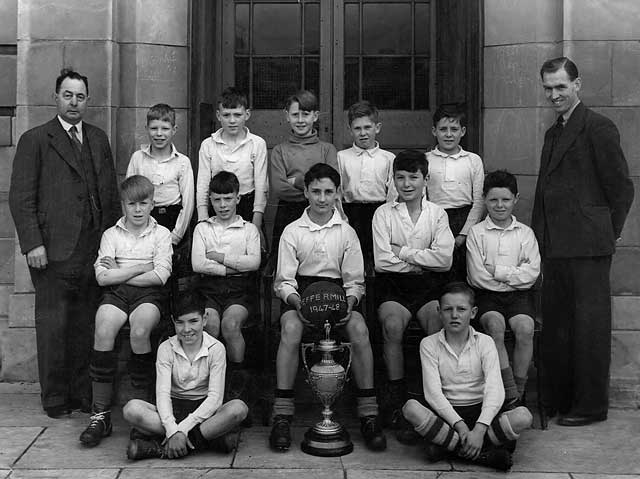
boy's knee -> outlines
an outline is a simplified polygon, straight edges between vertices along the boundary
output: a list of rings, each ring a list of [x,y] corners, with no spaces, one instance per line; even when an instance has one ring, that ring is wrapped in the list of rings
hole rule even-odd
[[[142,405],[142,401],[138,399],[132,399],[127,402],[123,408],[122,413],[123,413],[123,417],[128,423],[135,422],[140,416]]]
[[[234,316],[230,316],[228,317],[224,317],[222,321],[220,326],[223,337],[235,336],[241,333],[243,323],[242,319]]]
[[[404,321],[398,316],[394,315],[389,315],[382,319],[382,330],[385,341],[390,340],[397,341],[401,341],[403,337],[404,333],[405,327]]]
[[[420,422],[420,417],[422,412],[425,408],[419,402],[414,399],[409,399],[402,408],[402,412],[405,419],[413,424]]]
[[[506,327],[504,319],[502,316],[496,313],[485,313],[481,319],[482,326],[489,335],[495,338],[504,338]]]
[[[363,316],[356,312],[353,312],[350,320],[345,327],[346,327],[347,332],[349,339],[352,343],[363,343],[369,341],[369,331]]]
[[[518,432],[531,427],[533,421],[533,417],[531,413],[525,406],[520,406],[508,412],[509,421],[513,430],[516,432]]]
[[[228,404],[228,409],[229,413],[233,418],[234,422],[242,422],[247,416],[249,412],[249,408],[242,400],[238,399],[233,399]]]
[[[535,324],[534,320],[530,316],[524,315],[520,315],[513,318],[510,323],[511,328],[515,335],[517,340],[521,341],[523,340],[532,339],[534,334]]]
[[[151,332],[151,328],[143,326],[137,325],[132,325],[130,329],[130,340],[134,342],[145,341],[149,339]]]
[[[289,315],[285,313],[281,319],[281,339],[285,341],[292,342],[292,341],[297,342],[301,341],[303,330],[303,325],[301,321],[296,317]]]

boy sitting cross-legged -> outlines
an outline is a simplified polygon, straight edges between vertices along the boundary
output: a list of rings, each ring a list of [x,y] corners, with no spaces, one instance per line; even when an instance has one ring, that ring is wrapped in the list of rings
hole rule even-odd
[[[440,332],[424,338],[419,345],[425,397],[430,409],[413,399],[407,401],[403,408],[404,417],[413,425],[417,433],[425,439],[428,460],[433,462],[444,459],[449,452],[500,470],[508,470],[512,463],[510,452],[502,446],[505,442],[516,440],[521,432],[531,426],[532,416],[528,409],[522,406],[501,414],[499,413],[504,397],[497,351],[493,340],[487,335],[477,332],[469,325],[477,311],[474,302],[474,292],[467,284],[459,282],[450,283],[443,288],[439,303],[439,312],[443,327]]]
[[[378,423],[378,407],[374,382],[373,358],[368,329],[363,316],[355,309],[364,292],[364,264],[360,243],[353,228],[347,224],[335,207],[335,201],[340,183],[339,173],[332,167],[323,163],[317,163],[308,170],[304,177],[304,194],[310,204],[299,219],[285,227],[280,240],[274,290],[284,303],[281,319],[281,337],[276,360],[277,384],[273,409],[273,426],[269,440],[271,448],[281,451],[287,450],[291,443],[290,425],[294,412],[294,383],[298,367],[301,343],[305,329],[311,325],[301,312],[301,293],[312,283],[323,280],[339,283],[345,290],[348,304],[347,315],[336,324],[336,333],[345,335],[352,344],[352,369],[357,388],[357,409],[361,424],[361,431],[368,449],[383,451],[386,447],[386,439]]]
[[[223,345],[204,331],[206,320],[200,298],[192,293],[186,293],[178,301],[174,318],[176,335],[163,342],[158,349],[156,368],[157,373],[156,388],[156,406],[144,401],[135,399],[128,402],[123,409],[123,417],[133,427],[127,453],[128,458],[134,460],[155,457],[173,459],[185,456],[192,450],[203,450],[210,449],[227,453],[236,447],[236,434],[233,432],[246,416],[248,409],[244,402],[238,399],[223,403],[225,371],[225,349]]]
[[[469,284],[476,289],[479,323],[482,329],[494,339],[498,352],[502,377],[505,389],[505,407],[510,408],[517,405],[525,390],[527,375],[533,352],[534,321],[535,309],[531,289],[540,274],[540,254],[535,236],[531,228],[517,221],[512,214],[518,199],[518,189],[516,177],[503,169],[487,174],[484,184],[484,202],[489,215],[470,229],[467,239],[467,276]],[[508,324],[515,336],[512,369],[509,364],[509,358],[504,342],[504,335]]]
[[[150,339],[151,332],[159,322],[166,295],[163,287],[171,273],[172,242],[170,230],[158,224],[150,215],[153,208],[154,187],[146,177],[135,175],[124,180],[121,186],[121,199],[125,215],[112,227],[106,230],[102,236],[97,260],[94,266],[97,283],[104,288],[102,301],[96,313],[95,323],[94,346],[90,361],[89,372],[92,380],[93,410],[89,425],[78,438],[87,447],[97,446],[103,438],[110,435],[112,430],[110,410],[113,392],[113,383],[117,368],[117,355],[114,349],[115,340],[122,326],[128,321],[130,325],[131,358],[129,368],[132,385],[146,396],[153,378],[153,356]]]
[[[374,255],[376,278],[375,290],[377,311],[382,330],[384,360],[388,376],[388,395],[385,419],[395,427],[398,440],[408,445],[419,439],[402,418],[401,408],[407,399],[407,384],[405,377],[403,342],[404,332],[413,316],[425,331],[435,315],[435,303],[444,280],[444,273],[451,267],[454,244],[454,238],[449,228],[447,215],[441,207],[427,200],[424,191],[428,175],[428,163],[424,154],[414,150],[406,150],[398,154],[393,163],[394,181],[398,196],[397,200],[383,205],[376,210],[372,223]]]
[[[227,399],[244,397],[249,378],[244,367],[245,351],[245,342],[242,332],[242,328],[248,318],[256,292],[254,279],[251,272],[256,271],[260,264],[261,254],[259,229],[236,213],[236,209],[240,199],[238,178],[231,172],[221,171],[210,180],[210,198],[215,214],[206,221],[198,223],[193,233],[192,264],[194,272],[203,274],[198,287],[205,298],[206,332],[217,338],[221,332],[226,345],[229,360],[227,380],[228,386]]]

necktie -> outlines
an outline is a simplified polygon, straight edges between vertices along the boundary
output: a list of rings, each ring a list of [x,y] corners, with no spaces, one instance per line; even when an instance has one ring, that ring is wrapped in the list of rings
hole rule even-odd
[[[82,148],[82,144],[78,136],[78,131],[75,125],[69,129],[70,136],[72,140],[74,147],[78,150],[76,151],[81,152]]]
[[[554,126],[554,129],[552,133],[552,139],[550,153],[550,157],[554,149],[557,144],[560,137],[563,131],[565,121],[562,115],[560,115],[557,120]]]

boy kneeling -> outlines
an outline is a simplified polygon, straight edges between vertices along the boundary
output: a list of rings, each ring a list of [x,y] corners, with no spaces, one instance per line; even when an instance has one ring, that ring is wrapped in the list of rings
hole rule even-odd
[[[133,427],[127,453],[128,458],[134,460],[155,457],[174,459],[185,456],[192,450],[210,449],[227,453],[236,447],[236,433],[232,432],[246,417],[248,409],[244,402],[238,399],[222,404],[226,363],[225,347],[220,342],[204,331],[206,322],[203,304],[195,294],[187,293],[179,299],[175,312],[174,323],[176,334],[162,343],[158,350],[156,366],[157,377],[156,386],[156,406],[142,400],[134,399],[128,402],[123,409],[123,417]]]
[[[511,454],[502,445],[519,437],[520,432],[531,426],[532,416],[527,408],[520,406],[498,415],[504,399],[504,390],[501,378],[497,350],[491,337],[475,331],[469,324],[477,312],[473,290],[464,283],[450,283],[444,287],[439,303],[439,313],[444,328],[439,332],[421,340],[420,350],[425,398],[431,409],[426,408],[416,400],[408,400],[403,408],[403,415],[424,439],[427,447],[427,457],[433,462],[444,459],[449,452],[500,470],[508,470],[512,465]]]

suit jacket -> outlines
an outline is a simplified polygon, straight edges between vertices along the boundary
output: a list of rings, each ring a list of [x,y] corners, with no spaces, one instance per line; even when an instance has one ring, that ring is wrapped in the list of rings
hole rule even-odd
[[[48,260],[63,261],[69,258],[77,244],[81,229],[83,208],[78,201],[86,201],[87,188],[69,137],[57,117],[26,132],[20,137],[14,159],[9,198],[9,203],[23,255],[42,244],[46,247]],[[89,146],[96,176],[98,194],[101,210],[100,232],[115,224],[120,214],[116,176],[109,141],[104,131],[83,121],[82,143]],[[79,245],[97,250],[97,245]]]
[[[561,258],[610,255],[614,253],[616,240],[620,235],[634,196],[634,188],[629,176],[628,166],[621,148],[618,130],[612,121],[579,103],[571,115],[551,153],[551,141],[555,126],[546,131],[535,197],[532,218],[532,227],[536,234],[543,256],[551,258]]]

